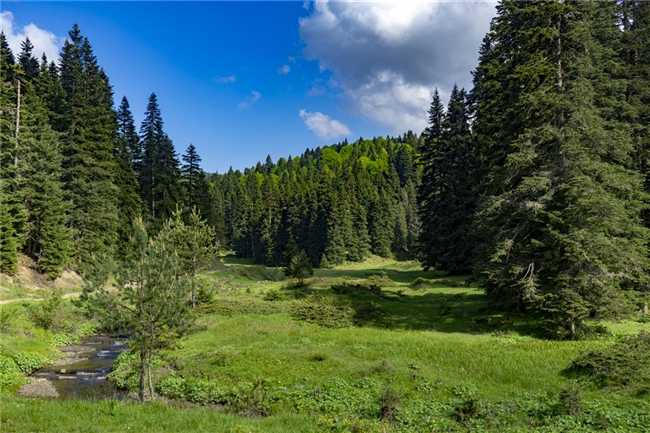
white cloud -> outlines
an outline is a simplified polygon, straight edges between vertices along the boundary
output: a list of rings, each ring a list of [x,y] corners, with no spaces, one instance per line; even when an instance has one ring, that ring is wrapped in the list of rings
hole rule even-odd
[[[442,94],[448,94],[454,82],[467,87],[471,84],[471,71],[476,65],[480,43],[489,27],[489,22],[495,13],[494,3],[485,1],[429,2],[420,1],[384,2],[331,2],[325,0],[314,2],[308,16],[300,19],[300,34],[305,45],[304,54],[307,59],[318,61],[321,71],[332,71],[332,77],[341,89],[343,100],[346,106],[368,118],[391,127],[398,133],[408,129],[420,132],[425,127],[431,95],[435,87],[439,87]]]
[[[213,82],[222,84],[227,83],[235,83],[236,81],[236,76],[234,75],[231,75],[227,76],[215,76],[212,80]]]
[[[285,63],[282,67],[278,68],[277,73],[280,75],[284,75],[289,73],[290,71],[290,66],[286,64]]]
[[[34,46],[33,54],[39,61],[44,52],[48,59],[58,61],[60,50],[65,40],[65,37],[60,37],[49,31],[39,28],[36,24],[32,23],[22,27],[16,23],[13,13],[9,11],[0,12],[0,26],[6,37],[9,45],[15,56],[17,57],[21,50],[20,44],[27,36]]]
[[[241,110],[241,109],[245,109],[251,106],[259,101],[261,97],[261,95],[258,91],[252,90],[249,96],[247,96],[245,100],[238,103],[237,108]]]
[[[336,120],[332,119],[327,115],[320,112],[309,112],[303,109],[299,110],[299,116],[303,119],[307,127],[321,139],[331,139],[342,136],[351,134],[351,132],[346,125]]]

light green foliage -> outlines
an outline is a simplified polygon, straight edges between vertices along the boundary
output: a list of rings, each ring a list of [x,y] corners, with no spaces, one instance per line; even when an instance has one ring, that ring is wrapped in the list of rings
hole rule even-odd
[[[181,209],[177,208],[172,217],[166,222],[158,236],[157,241],[167,247],[170,251],[178,256],[183,274],[190,278],[192,306],[196,307],[196,285],[197,273],[203,269],[215,258],[217,251],[216,237],[214,229],[207,224],[200,216],[198,209],[194,206],[189,216],[187,224],[183,219]]]
[[[149,239],[141,219],[135,220],[130,249],[125,260],[109,270],[115,282],[115,291],[106,291],[105,278],[88,287],[85,293],[85,300],[92,311],[112,320],[122,319],[121,326],[133,334],[130,340],[131,347],[139,352],[140,362],[140,399],[145,401],[145,384],[150,373],[154,355],[159,350],[171,344],[191,328],[192,317],[188,312],[187,291],[189,283],[185,277],[181,264],[173,248],[159,239]],[[149,382],[149,389],[152,390],[153,384]]]

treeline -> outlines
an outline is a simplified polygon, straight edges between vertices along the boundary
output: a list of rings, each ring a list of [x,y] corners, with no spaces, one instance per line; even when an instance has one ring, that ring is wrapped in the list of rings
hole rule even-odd
[[[558,336],[577,336],[586,318],[618,315],[647,306],[649,286],[648,221],[650,86],[650,1],[620,1],[502,1],[481,48],[479,64],[474,73],[473,89],[468,93],[454,88],[446,111],[436,93],[434,97],[422,152],[423,174],[420,192],[422,261],[426,266],[456,272],[473,271],[493,302],[502,308],[538,312]]]
[[[33,55],[33,46],[28,38],[22,42],[20,54],[15,58],[3,33],[0,37],[1,111],[0,137],[2,144],[0,182],[1,194],[0,239],[2,272],[12,274],[16,271],[18,251],[22,251],[37,262],[42,272],[55,279],[66,266],[78,266],[95,262],[96,257],[120,258],[132,232],[132,222],[143,215],[150,232],[155,234],[180,206],[187,219],[193,206],[209,217],[208,186],[205,173],[199,167],[200,158],[192,145],[180,163],[170,139],[165,132],[156,94],[151,95],[138,135],[127,98],[123,98],[118,109],[114,108],[112,88],[87,39],[75,24],[62,49],[58,64],[44,57],[39,61]]]
[[[329,266],[348,261],[360,261],[372,254],[387,257],[413,258],[417,252],[417,235],[419,228],[416,193],[419,177],[416,161],[417,136],[410,132],[398,138],[380,137],[369,140],[360,139],[352,144],[342,143],[306,151],[298,157],[280,158],[275,164],[270,158],[243,172],[230,170],[213,178],[218,210],[219,232],[223,234],[222,244],[228,245],[241,257],[248,257],[269,265],[283,264],[287,259],[285,251],[304,251],[314,266]]]

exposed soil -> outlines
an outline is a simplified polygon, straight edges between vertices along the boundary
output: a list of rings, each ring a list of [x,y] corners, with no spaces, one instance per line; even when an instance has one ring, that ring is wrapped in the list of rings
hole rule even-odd
[[[40,398],[54,398],[59,397],[59,393],[56,388],[49,379],[43,378],[31,378],[30,380],[31,382],[22,386],[18,392],[17,395],[21,397]]]

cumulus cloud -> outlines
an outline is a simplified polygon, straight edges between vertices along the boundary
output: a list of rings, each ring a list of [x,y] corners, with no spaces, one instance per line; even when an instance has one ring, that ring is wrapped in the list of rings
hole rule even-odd
[[[237,108],[241,110],[249,107],[253,105],[259,101],[261,97],[261,94],[257,91],[253,90],[246,98],[245,100],[238,103]]]
[[[341,88],[345,105],[368,118],[391,127],[398,133],[410,128],[419,133],[425,126],[430,98],[434,88],[439,87],[443,96],[449,92],[454,82],[462,86],[469,86],[471,82],[471,71],[476,65],[480,43],[489,27],[489,22],[495,13],[494,3],[485,1],[469,2],[460,1],[454,2],[329,2],[325,0],[314,2],[308,15],[300,20],[300,35],[305,44],[304,54],[307,59],[318,61],[321,71],[331,71],[333,77]]]
[[[0,26],[6,37],[10,48],[17,57],[21,50],[20,43],[28,37],[34,46],[33,54],[39,61],[43,53],[46,55],[49,60],[58,60],[60,50],[65,40],[65,37],[60,37],[49,31],[39,28],[36,24],[32,23],[21,27],[15,20],[13,13],[9,11],[0,12]]]
[[[278,68],[277,73],[280,75],[284,75],[289,73],[290,71],[290,66],[286,64],[285,63],[282,67]]]
[[[231,75],[227,76],[215,76],[212,80],[213,82],[221,84],[228,83],[235,83],[236,81],[236,76],[234,75]]]
[[[327,115],[320,112],[311,112],[301,109],[299,112],[299,116],[303,119],[307,127],[317,136],[322,139],[332,139],[337,137],[350,135],[352,133],[346,125],[336,120],[332,119]]]

